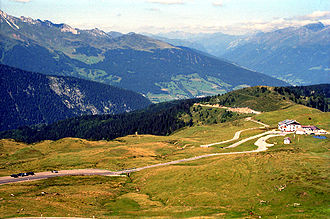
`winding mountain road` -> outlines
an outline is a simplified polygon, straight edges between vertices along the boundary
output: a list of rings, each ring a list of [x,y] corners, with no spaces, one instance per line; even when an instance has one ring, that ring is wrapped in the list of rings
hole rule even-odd
[[[200,145],[200,147],[208,147],[212,146],[226,143],[239,139],[240,135],[243,131],[254,130],[262,128],[266,128],[270,127],[270,126],[261,122],[257,121],[253,119],[251,118],[253,117],[249,117],[244,120],[254,122],[261,125],[262,125],[262,127],[254,128],[250,128],[238,131],[235,133],[233,138],[228,140],[223,141],[209,144],[205,145]],[[237,145],[236,146],[235,144],[228,147],[226,148],[236,147]],[[247,142],[245,141],[241,142],[237,142],[236,144],[238,143],[242,144],[241,143]],[[250,138],[249,140],[251,140]]]
[[[228,140],[223,141],[209,144],[205,145],[200,145],[200,147],[210,147],[212,146],[226,143],[239,139],[241,133],[244,131],[256,129],[259,129],[257,128],[250,128],[246,129],[238,131],[235,133],[233,138]]]
[[[37,180],[45,179],[55,177],[63,176],[86,175],[93,175],[114,176],[122,174],[140,171],[146,169],[164,166],[168,165],[177,164],[183,162],[191,161],[203,158],[217,156],[253,153],[265,151],[274,144],[269,144],[265,141],[272,137],[285,135],[286,134],[279,131],[272,130],[256,135],[247,138],[233,144],[225,148],[232,148],[236,147],[245,142],[249,141],[253,139],[259,138],[254,144],[259,147],[257,149],[250,151],[233,152],[223,153],[216,153],[197,156],[189,158],[172,161],[164,163],[156,164],[142,167],[138,168],[129,169],[118,171],[113,171],[98,169],[86,169],[66,170],[62,170],[57,173],[53,173],[49,171],[47,172],[39,172],[32,176],[29,176],[17,178],[13,178],[9,176],[0,177],[0,185],[5,184],[23,182]],[[234,138],[238,139],[240,133],[245,130],[240,130],[242,131],[236,132]],[[222,141],[226,142],[233,141],[232,140]]]

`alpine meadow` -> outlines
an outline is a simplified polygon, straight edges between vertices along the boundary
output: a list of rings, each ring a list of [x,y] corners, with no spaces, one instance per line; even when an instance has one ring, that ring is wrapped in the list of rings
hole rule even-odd
[[[292,0],[116,0],[2,0],[0,6],[0,218],[230,218],[330,218],[330,168],[330,70],[330,1]]]

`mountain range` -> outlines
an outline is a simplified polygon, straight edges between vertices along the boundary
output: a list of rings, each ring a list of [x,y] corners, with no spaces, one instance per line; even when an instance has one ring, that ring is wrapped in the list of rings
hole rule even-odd
[[[290,27],[266,33],[261,33],[238,42],[233,42],[232,46],[222,56],[239,64],[274,77],[284,80],[292,84],[301,85],[323,83],[330,83],[330,25],[326,26],[321,23],[316,23],[298,27]]]
[[[58,76],[53,76],[30,72],[0,64],[0,82],[1,86],[0,93],[0,130],[14,129],[22,126],[40,124],[48,124],[65,119],[83,115],[114,114],[133,111],[147,107],[151,103],[148,99],[137,93],[112,86],[100,83],[72,77]]]
[[[147,35],[152,37],[169,43],[173,45],[193,48],[204,52],[219,58],[223,58],[223,55],[229,48],[232,42],[238,41],[247,37],[246,35],[235,35],[225,34],[221,32],[209,33],[191,33],[179,31],[171,31],[173,32],[153,34],[145,33]]]
[[[243,87],[259,85],[284,86],[289,84],[263,74],[244,68],[196,50],[183,47],[174,46],[168,43],[135,33],[123,34],[115,32],[107,33],[99,29],[87,30],[76,29],[64,24],[55,24],[50,21],[43,21],[24,17],[16,18],[1,11],[1,20],[0,24],[2,41],[0,47],[1,63],[30,71],[53,75],[72,76],[96,81],[128,89],[143,94],[154,102],[176,99],[197,97],[217,94]]]
[[[294,85],[306,85],[324,83],[330,83],[330,32],[330,26],[319,22],[297,27],[289,27],[268,32],[259,32],[255,34],[235,36],[221,33],[204,34],[193,34],[178,32],[174,32],[152,35],[154,37],[176,45],[183,45],[198,49],[220,58],[233,62],[251,69],[285,81]]]

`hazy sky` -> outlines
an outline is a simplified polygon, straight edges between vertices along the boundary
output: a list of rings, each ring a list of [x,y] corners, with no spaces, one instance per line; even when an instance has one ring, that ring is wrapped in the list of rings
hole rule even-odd
[[[66,23],[74,27],[82,29],[91,29],[96,27],[105,31],[136,32],[149,32],[153,33],[174,31],[199,32],[216,32],[218,31],[237,34],[259,30],[269,30],[273,28],[284,27],[290,25],[301,25],[317,21],[321,21],[330,25],[330,0],[0,0],[0,9],[11,15],[30,17],[43,20],[49,20],[55,23]]]

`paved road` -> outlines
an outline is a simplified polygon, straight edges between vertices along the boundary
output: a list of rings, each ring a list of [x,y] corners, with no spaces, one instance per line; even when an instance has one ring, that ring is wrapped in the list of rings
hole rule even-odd
[[[241,144],[250,140],[257,138],[260,138],[254,144],[259,147],[255,150],[249,151],[234,152],[222,153],[217,153],[202,155],[184,159],[177,160],[169,162],[151,165],[143,167],[118,171],[112,171],[97,169],[88,169],[66,170],[62,170],[57,173],[45,172],[36,173],[36,175],[32,176],[23,177],[17,178],[13,178],[9,176],[4,177],[0,177],[0,185],[3,184],[15,183],[27,181],[38,180],[54,177],[62,176],[83,175],[98,175],[111,176],[140,171],[146,169],[163,166],[200,159],[203,158],[215,156],[231,155],[238,154],[254,153],[264,151],[269,147],[274,145],[266,143],[266,140],[273,137],[286,134],[281,132],[272,130],[273,131],[268,131],[242,140],[231,145],[225,148],[231,148],[236,147]]]
[[[276,132],[273,134],[271,134],[258,139],[254,144],[254,145],[258,146],[258,149],[254,150],[257,152],[263,151],[267,150],[267,148],[272,146],[275,144],[270,144],[265,141],[268,140],[270,138],[278,136],[282,136],[286,134],[287,133]],[[277,133],[279,134],[274,134]]]
[[[200,147],[208,147],[212,146],[226,143],[239,139],[241,133],[244,131],[256,129],[259,129],[257,128],[250,128],[246,129],[238,131],[235,133],[233,138],[228,140],[223,141],[209,144],[205,145],[200,145]]]
[[[96,175],[105,174],[109,174],[113,173],[107,170],[93,169],[77,169],[75,170],[62,170],[57,173],[52,173],[51,171],[43,172],[36,173],[35,175],[31,176],[27,176],[23,177],[15,178],[8,176],[4,177],[0,177],[0,184],[5,184],[18,182],[27,181],[37,180],[55,177],[61,176],[76,175]]]
[[[253,117],[249,117],[244,120],[254,122],[261,125],[262,125],[262,127],[256,128],[250,128],[238,131],[235,133],[233,138],[228,140],[223,141],[209,144],[205,145],[200,145],[200,147],[208,147],[212,146],[226,143],[239,139],[240,135],[243,131],[252,130],[269,127],[269,125],[263,123],[255,120],[253,119],[251,118]],[[246,142],[246,141],[242,142],[239,144]],[[237,147],[235,146],[230,146],[233,147]],[[250,138],[249,140],[251,140]]]
[[[241,144],[251,140],[254,139],[261,137],[265,135],[271,134],[275,132],[275,130],[270,130],[272,131],[269,131],[259,134],[243,139],[242,140],[235,143],[227,147],[224,148],[233,148],[239,146]]]

